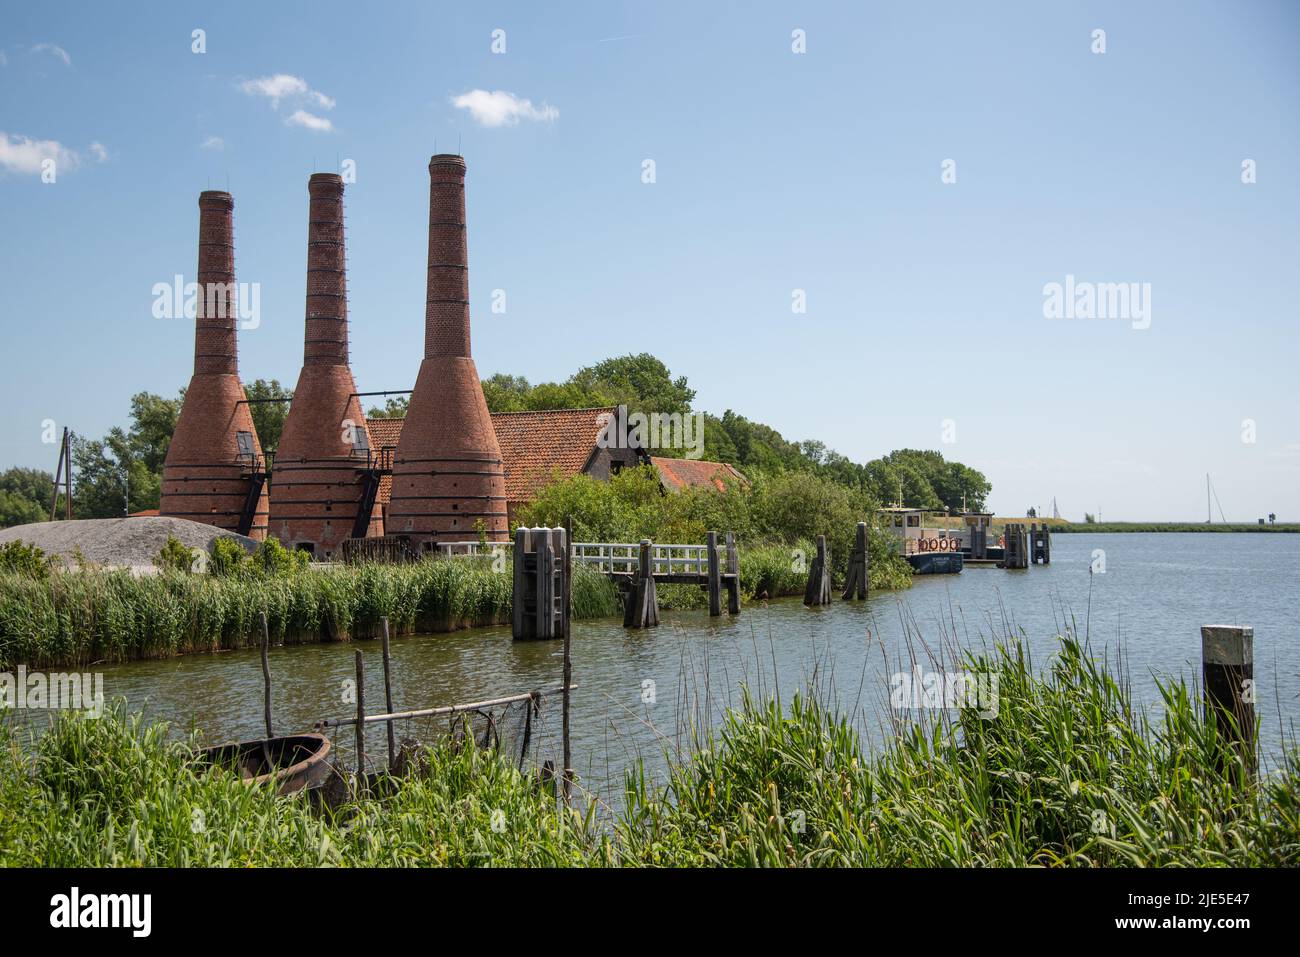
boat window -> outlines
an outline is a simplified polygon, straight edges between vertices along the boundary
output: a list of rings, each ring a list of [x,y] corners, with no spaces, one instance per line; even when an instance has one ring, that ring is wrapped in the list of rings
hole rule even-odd
[[[920,515],[907,515],[907,527],[920,527]]]
[[[903,527],[903,516],[895,516],[894,521],[894,527]]]

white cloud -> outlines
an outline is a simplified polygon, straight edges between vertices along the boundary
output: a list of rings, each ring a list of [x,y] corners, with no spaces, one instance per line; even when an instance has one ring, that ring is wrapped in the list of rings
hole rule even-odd
[[[214,150],[219,151],[224,149],[225,145],[224,141],[222,137],[213,135],[206,138],[201,145],[202,149]]]
[[[543,103],[540,108],[534,106],[530,100],[518,97],[510,92],[475,89],[450,99],[455,108],[468,110],[475,121],[484,126],[493,127],[517,125],[522,120],[550,122],[559,117],[558,109]]]
[[[335,100],[322,92],[312,89],[303,78],[288,74],[275,74],[244,81],[239,88],[248,95],[265,97],[270,100],[273,108],[278,110],[281,100],[287,99],[296,103],[308,103],[324,109],[333,109],[336,104]]]
[[[11,138],[7,133],[0,131],[0,170],[28,175],[40,175],[43,161],[53,159],[60,171],[74,169],[81,160],[77,153],[52,140],[34,140],[25,136],[16,135]]]
[[[39,43],[31,48],[31,53],[49,53],[63,61],[66,66],[71,66],[71,60],[69,55],[66,50],[61,47],[51,43]]]
[[[102,163],[107,162],[109,158],[108,150],[98,141],[94,141],[90,144],[89,148],[94,157],[97,162]]]
[[[6,55],[3,51],[0,51],[0,67],[7,66],[8,64],[8,59]]]
[[[317,116],[302,109],[296,111],[285,120],[286,124],[300,126],[318,132],[333,132],[333,124],[329,119]]]

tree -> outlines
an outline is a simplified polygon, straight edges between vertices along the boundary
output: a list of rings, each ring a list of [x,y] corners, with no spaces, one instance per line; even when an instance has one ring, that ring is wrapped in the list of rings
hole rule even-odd
[[[284,388],[276,379],[267,380],[259,378],[253,382],[245,384],[245,394],[250,401],[249,407],[261,447],[264,455],[273,455],[277,448],[288,412],[292,391]]]
[[[1268,518],[1269,524],[1274,524],[1276,519],[1275,513],[1269,512]]]
[[[53,475],[45,470],[13,467],[0,474],[0,527],[9,527],[48,519],[51,498],[53,491]],[[60,494],[57,508],[61,514],[64,507],[64,495]]]
[[[1026,510],[1026,517],[1032,518],[1036,518],[1036,509],[1032,506]]]
[[[409,407],[409,397],[405,395],[388,397],[383,408],[372,406],[366,414],[368,418],[405,418]]]
[[[686,377],[682,376],[673,379],[665,363],[648,353],[607,359],[591,367],[584,367],[572,376],[567,384],[575,386],[592,395],[603,395],[608,401],[599,404],[627,404],[630,411],[685,414],[689,412],[696,393],[688,385]]]
[[[1095,516],[1090,513],[1085,513],[1084,520],[1086,524],[1095,524],[1096,520]]]

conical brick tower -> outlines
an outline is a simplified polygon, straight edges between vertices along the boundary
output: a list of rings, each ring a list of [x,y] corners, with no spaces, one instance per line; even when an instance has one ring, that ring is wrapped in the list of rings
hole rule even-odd
[[[199,300],[197,304],[194,369],[164,464],[161,488],[160,515],[202,522],[260,539],[266,537],[268,506],[261,448],[238,373],[236,328],[237,300],[234,269],[233,200],[228,192],[206,191],[199,196],[200,214],[198,272]]]
[[[382,534],[382,523],[368,491],[369,443],[365,420],[349,364],[349,352],[343,200],[344,184],[339,174],[317,174],[310,176],[306,311],[303,364],[275,457],[270,499],[270,532],[287,547],[307,549],[319,558],[332,558],[345,538]]]
[[[502,459],[474,362],[471,357],[464,179],[467,165],[459,155],[438,154],[430,159],[429,235],[424,355],[394,458],[393,485],[385,533],[410,536],[413,547],[428,552],[436,542],[476,540],[481,529],[489,541],[506,541],[508,528]]]

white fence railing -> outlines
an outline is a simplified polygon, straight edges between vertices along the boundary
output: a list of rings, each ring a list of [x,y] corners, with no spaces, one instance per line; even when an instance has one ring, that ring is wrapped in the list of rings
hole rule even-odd
[[[585,565],[605,574],[635,574],[639,567],[640,543],[590,543],[574,542],[571,547],[571,557],[574,563]],[[708,558],[706,545],[655,544],[651,546],[651,561],[654,575],[691,575],[708,576]],[[483,543],[475,541],[437,543],[438,552],[441,557],[461,556],[492,557],[512,554],[513,543]]]

